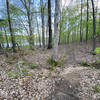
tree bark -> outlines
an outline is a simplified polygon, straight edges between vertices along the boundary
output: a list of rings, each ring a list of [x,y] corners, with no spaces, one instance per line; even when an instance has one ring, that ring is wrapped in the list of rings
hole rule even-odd
[[[7,34],[5,27],[4,28],[5,35],[7,46],[8,49],[9,47],[9,46]]]
[[[54,43],[53,56],[53,61],[57,61],[58,49],[59,35],[59,16],[60,18],[59,14],[59,10],[60,4],[59,6],[60,0],[55,0],[55,12],[54,25]]]
[[[9,6],[9,0],[6,0],[7,10],[8,20],[10,33],[11,37],[12,45],[13,52],[16,52],[15,46],[16,48],[15,39],[12,28],[11,23],[10,13]]]
[[[42,25],[42,44],[45,49],[45,40],[44,27],[44,9],[43,0],[40,0],[41,9],[41,13]]]
[[[34,39],[32,29],[32,24],[31,11],[30,12],[31,6],[31,0],[26,0],[28,1],[24,0],[20,0],[25,8],[27,13],[28,22],[29,28],[29,39],[28,39],[30,46],[31,49],[34,49]],[[27,6],[27,4],[28,4],[28,5]]]
[[[82,0],[81,1],[81,16],[80,27],[80,42],[82,42]]]
[[[89,6],[88,0],[87,1],[87,20],[86,33],[86,44],[88,41],[88,24],[89,14],[88,10]]]
[[[41,48],[41,40],[39,28],[37,16],[36,17],[37,28],[38,34],[39,45]]]
[[[95,1],[91,0],[92,4],[93,16],[93,52],[96,48],[96,30],[95,17],[95,13],[94,2]]]
[[[51,22],[51,0],[48,0],[48,20],[49,32],[49,38],[48,45],[48,49],[51,49],[52,47],[52,35]]]

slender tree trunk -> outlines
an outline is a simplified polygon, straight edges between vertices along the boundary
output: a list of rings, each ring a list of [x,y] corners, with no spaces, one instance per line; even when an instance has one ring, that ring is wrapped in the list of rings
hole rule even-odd
[[[48,45],[48,49],[51,49],[52,47],[52,35],[51,22],[51,0],[48,0],[48,20],[49,32],[49,38]]]
[[[7,34],[5,27],[4,28],[5,35],[7,46],[8,49],[9,47],[9,46]]]
[[[67,41],[68,45],[69,44],[70,32],[68,32]]]
[[[82,42],[82,0],[81,1],[81,16],[80,27],[80,42]]]
[[[30,9],[30,5],[29,7],[27,10],[27,14],[29,27],[29,31],[30,35],[29,38],[30,48],[33,49],[34,49],[34,39],[32,29],[32,25],[31,21],[32,23],[30,12],[31,14]],[[30,4],[30,2],[28,3]]]
[[[41,13],[42,25],[42,44],[45,49],[45,40],[44,27],[44,9],[43,0],[40,0],[41,9]]]
[[[95,50],[96,46],[96,31],[95,18],[95,13],[94,2],[95,1],[91,0],[92,4],[93,16],[93,52]]]
[[[13,52],[16,52],[15,46],[16,48],[15,40],[12,28],[11,23],[10,13],[9,8],[9,0],[6,0],[7,10],[8,18],[9,28],[11,37],[12,45]]]
[[[88,40],[88,22],[89,14],[88,9],[89,7],[88,0],[87,1],[87,20],[86,33],[86,44]]]
[[[99,28],[100,26],[100,13],[99,15]],[[100,32],[99,34],[99,43],[100,41]]]
[[[33,49],[34,49],[34,38],[32,30],[32,22],[31,9],[31,0],[26,0],[28,1],[24,0],[20,0],[25,8],[27,13],[28,22],[29,28],[29,37],[28,41],[30,45],[30,48]]]
[[[37,27],[38,35],[39,45],[41,48],[41,41],[39,28],[37,16],[36,16]]]
[[[59,35],[59,16],[60,18],[59,14],[60,8],[59,10],[60,4],[60,0],[55,0],[55,13],[54,26],[54,44],[53,57],[53,61],[57,61],[58,49]]]
[[[46,43],[48,46],[48,23],[47,21],[46,32]]]

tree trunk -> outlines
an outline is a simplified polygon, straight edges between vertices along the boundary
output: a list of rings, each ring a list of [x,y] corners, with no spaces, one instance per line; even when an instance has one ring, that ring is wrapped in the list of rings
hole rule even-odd
[[[5,27],[4,28],[5,35],[7,46],[8,49],[9,47],[9,46],[7,34]]]
[[[48,49],[51,49],[52,47],[52,35],[51,22],[51,0],[48,0],[48,20],[49,32],[49,38],[48,45]]]
[[[29,27],[29,31],[30,35],[29,38],[30,48],[33,49],[34,49],[34,40],[33,37],[34,39],[33,35],[32,28],[32,23],[30,22],[32,22],[31,18],[31,14],[30,7],[31,3],[30,0],[29,1],[29,7],[27,9],[27,14]],[[27,5],[27,4],[26,3],[26,5]]]
[[[39,45],[41,48],[41,40],[39,28],[37,16],[36,16],[37,27],[38,35]]]
[[[45,40],[44,27],[44,9],[43,0],[40,0],[41,9],[41,13],[42,25],[42,44],[45,49]]]
[[[9,28],[11,37],[12,45],[13,52],[16,52],[15,46],[16,48],[15,39],[12,28],[11,23],[10,13],[9,8],[9,0],[6,0],[7,10],[8,18]]]
[[[87,20],[86,33],[86,44],[88,40],[88,22],[89,14],[88,9],[89,7],[88,0],[87,1]]]
[[[96,46],[96,31],[95,18],[95,13],[94,2],[95,1],[91,0],[92,4],[93,16],[93,52],[95,50]]]
[[[33,49],[34,49],[34,38],[32,30],[32,20],[31,16],[32,18],[31,13],[31,0],[26,0],[28,1],[24,0],[20,0],[25,8],[27,13],[28,22],[29,28],[29,37],[28,41],[30,45],[30,48]]]
[[[59,13],[59,6],[60,8],[59,4],[60,0],[55,0],[55,13],[54,26],[54,44],[53,57],[53,61],[57,61],[58,48],[59,36],[59,16],[60,18]]]
[[[81,16],[80,27],[80,42],[82,42],[82,0],[81,1]]]

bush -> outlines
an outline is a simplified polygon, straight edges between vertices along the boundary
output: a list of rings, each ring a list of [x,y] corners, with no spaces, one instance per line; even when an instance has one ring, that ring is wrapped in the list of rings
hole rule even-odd
[[[94,52],[97,54],[100,54],[100,48],[96,48]]]
[[[30,68],[33,69],[37,68],[37,65],[34,64],[30,64]]]
[[[81,67],[82,66],[85,66],[86,67],[91,65],[87,63],[89,62],[85,62],[84,61],[80,62]]]
[[[93,87],[94,91],[94,92],[99,93],[100,93],[100,86],[97,84]]]
[[[11,77],[18,78],[18,73],[16,73],[8,72],[8,76]]]
[[[21,68],[21,70],[23,73],[27,73],[29,71],[25,68]]]

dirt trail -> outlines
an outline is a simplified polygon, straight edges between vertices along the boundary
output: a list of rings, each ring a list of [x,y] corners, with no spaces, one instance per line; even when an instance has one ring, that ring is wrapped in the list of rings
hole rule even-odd
[[[81,80],[80,76],[80,72],[84,71],[86,68],[78,67],[73,68],[75,67],[71,68],[65,68],[60,74],[61,78],[62,76],[62,81],[61,79],[59,83],[56,83],[56,89],[55,98],[56,96],[55,100],[81,100],[81,97],[80,99],[78,95],[79,89],[79,81]]]

